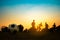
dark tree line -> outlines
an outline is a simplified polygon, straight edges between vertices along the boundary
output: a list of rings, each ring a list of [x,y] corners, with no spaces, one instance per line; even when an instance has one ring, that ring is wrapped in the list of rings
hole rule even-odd
[[[24,26],[23,28],[23,24],[22,26],[21,24],[16,26],[17,25],[13,24],[10,24],[9,27],[5,26],[4,25],[1,29],[1,32],[10,32],[14,33],[19,32],[23,32]],[[18,28],[16,29],[15,27],[16,27]]]
[[[9,27],[4,26],[4,28],[1,28],[1,32],[15,32],[13,33],[20,32],[27,32],[32,31],[33,28],[29,29],[30,30],[26,29],[24,31],[24,26],[20,24],[20,25],[15,26],[17,25],[16,24],[12,24],[10,25],[9,26]],[[49,24],[45,23],[46,24],[44,29],[40,31],[44,31],[55,32],[60,32],[60,25],[58,26],[56,26],[55,22],[52,27],[53,28],[48,29],[48,25]],[[14,28],[17,27],[18,30],[17,30]],[[9,28],[10,27],[12,28]]]

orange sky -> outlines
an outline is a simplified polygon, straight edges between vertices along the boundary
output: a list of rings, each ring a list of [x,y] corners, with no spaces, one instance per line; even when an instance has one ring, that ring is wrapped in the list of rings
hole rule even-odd
[[[41,16],[41,17],[37,17],[37,16],[35,16],[33,17],[31,16],[31,17],[28,17],[26,16],[26,17],[23,17],[19,19],[19,18],[11,18],[11,19],[1,20],[1,22],[0,22],[0,26],[6,25],[5,26],[8,26],[9,24],[17,24],[18,25],[18,24],[22,24],[24,26],[24,28],[28,28],[29,29],[31,27],[31,23],[32,23],[33,19],[35,20],[36,23],[36,28],[39,25],[39,23],[41,23],[42,21],[43,27],[42,28],[44,28],[45,24],[46,21],[49,24],[49,28],[52,27],[53,24],[55,21],[56,25],[59,25],[60,24],[60,21],[59,21],[60,19],[57,18],[56,17],[54,18],[54,17],[43,17]],[[37,17],[37,18],[36,17]],[[56,18],[56,19],[55,18]]]

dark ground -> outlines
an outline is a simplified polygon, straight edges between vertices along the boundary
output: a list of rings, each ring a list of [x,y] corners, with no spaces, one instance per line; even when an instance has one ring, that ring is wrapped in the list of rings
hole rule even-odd
[[[0,40],[60,40],[60,33],[58,32],[52,32],[54,33],[48,32],[36,32],[32,33],[26,32],[17,32],[16,34],[14,33],[2,32],[0,32]]]

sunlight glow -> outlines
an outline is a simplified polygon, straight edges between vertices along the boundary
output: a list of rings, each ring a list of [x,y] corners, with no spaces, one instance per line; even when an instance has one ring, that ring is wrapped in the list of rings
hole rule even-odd
[[[36,29],[38,25],[42,22],[42,26],[43,25],[41,28],[43,29],[45,27],[45,23],[46,21],[49,25],[49,28],[51,28],[53,23],[54,23],[55,21],[58,26],[60,23],[59,19],[60,21],[59,17],[60,18],[58,14],[59,14],[57,7],[53,6],[49,6],[45,5],[46,6],[40,5],[33,5],[35,6],[28,4],[30,5],[17,5],[12,8],[6,7],[4,7],[4,12],[3,12],[1,17],[1,21],[0,24],[1,22],[0,26],[4,26],[3,25],[7,26],[12,23],[17,24],[22,24],[24,27],[25,28],[29,29],[31,26],[32,21],[35,20],[36,24],[35,27],[36,25]]]

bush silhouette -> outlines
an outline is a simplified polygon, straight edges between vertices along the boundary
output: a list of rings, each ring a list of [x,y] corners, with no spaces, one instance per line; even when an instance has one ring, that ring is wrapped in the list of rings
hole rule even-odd
[[[60,32],[60,25],[56,27],[56,32]]]
[[[21,25],[18,25],[19,32],[23,32],[24,27],[22,26],[24,25],[19,24]]]
[[[25,29],[24,32],[28,32],[28,29]]]
[[[11,24],[10,23],[9,28],[11,31],[12,32],[15,30],[17,30],[17,25],[15,24]]]

